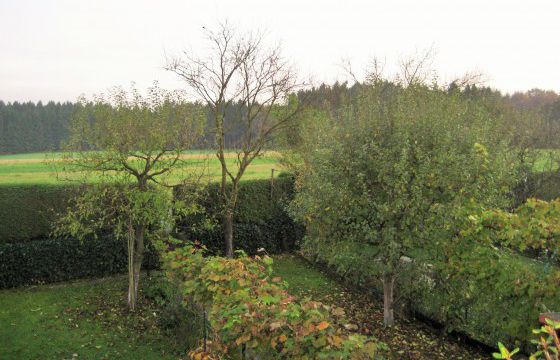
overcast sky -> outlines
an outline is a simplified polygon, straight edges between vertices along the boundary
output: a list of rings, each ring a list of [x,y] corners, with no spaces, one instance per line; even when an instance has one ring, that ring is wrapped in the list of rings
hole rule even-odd
[[[450,78],[468,71],[481,71],[489,78],[488,85],[509,92],[537,87],[560,91],[560,0],[468,0],[406,0],[270,1],[264,0],[206,1],[76,0],[0,0],[0,99],[5,101],[74,100],[81,94],[89,95],[101,92],[114,85],[127,85],[134,80],[141,89],[157,79],[167,88],[179,88],[182,84],[170,73],[164,72],[165,53],[174,54],[185,48],[203,52],[202,25],[211,28],[225,19],[243,29],[266,29],[270,42],[281,41],[285,55],[293,61],[302,76],[318,82],[345,78],[340,65],[343,58],[351,59],[356,70],[362,69],[373,55],[393,65],[400,57],[431,47],[437,50],[434,65],[442,79]]]

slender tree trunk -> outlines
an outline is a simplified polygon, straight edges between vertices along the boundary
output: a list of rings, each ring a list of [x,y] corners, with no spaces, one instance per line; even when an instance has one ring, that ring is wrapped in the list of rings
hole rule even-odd
[[[223,219],[224,233],[224,237],[226,249],[226,257],[233,258],[233,212],[228,210],[225,214]]]
[[[394,313],[393,309],[394,303],[394,283],[395,277],[391,274],[386,274],[383,279],[384,293],[384,326],[394,326]]]
[[[138,291],[144,248],[144,237],[145,227],[142,225],[135,227],[133,239],[129,239],[129,278],[128,301],[129,310],[134,311],[137,303]]]
[[[135,242],[135,235],[131,225],[130,224],[129,228],[127,249],[128,253],[128,285],[129,283],[128,292],[128,306],[130,310],[134,310],[136,302],[134,286],[134,264]]]

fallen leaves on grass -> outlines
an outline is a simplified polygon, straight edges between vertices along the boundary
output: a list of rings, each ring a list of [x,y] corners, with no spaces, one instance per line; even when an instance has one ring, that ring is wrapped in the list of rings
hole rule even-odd
[[[419,321],[412,319],[406,319],[398,318],[395,326],[388,328],[383,326],[383,310],[381,301],[358,291],[352,290],[341,285],[342,291],[314,298],[327,304],[334,304],[344,312],[351,323],[357,325],[350,325],[361,333],[373,336],[388,346],[388,350],[384,355],[390,359],[433,360],[464,359],[464,360],[491,359],[491,355],[479,349],[458,341],[450,337],[441,335],[438,331]]]

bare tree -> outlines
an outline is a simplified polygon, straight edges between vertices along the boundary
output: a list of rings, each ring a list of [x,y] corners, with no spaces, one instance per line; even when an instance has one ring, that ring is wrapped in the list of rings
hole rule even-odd
[[[275,131],[289,124],[298,110],[287,104],[288,96],[298,88],[297,76],[291,66],[282,56],[280,46],[269,48],[263,44],[264,38],[262,34],[240,34],[227,23],[220,25],[216,31],[203,29],[210,47],[210,53],[206,56],[200,57],[186,52],[180,57],[167,60],[166,69],[175,73],[193,90],[198,98],[207,104],[213,125],[216,155],[221,165],[221,185],[220,189],[223,208],[223,222],[226,251],[226,256],[233,257],[233,220],[238,197],[240,182],[247,168],[255,158],[261,154]],[[226,162],[226,137],[230,127],[234,122],[243,129],[241,140],[232,151],[236,152],[235,166]]]
[[[396,81],[408,86],[423,84],[427,82],[432,74],[432,65],[435,55],[435,51],[433,47],[431,47],[418,53],[401,59],[399,65],[399,73],[397,74]]]
[[[488,80],[486,76],[482,72],[476,71],[468,71],[462,75],[454,78],[448,83],[448,87],[452,86],[461,89],[463,89],[468,86],[483,86]]]

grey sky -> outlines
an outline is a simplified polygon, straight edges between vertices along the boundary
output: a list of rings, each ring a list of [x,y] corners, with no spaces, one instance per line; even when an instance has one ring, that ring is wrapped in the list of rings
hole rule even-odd
[[[318,82],[344,78],[340,65],[342,57],[351,59],[355,69],[362,69],[371,57],[385,58],[388,65],[400,57],[431,46],[437,50],[434,66],[443,79],[474,70],[483,72],[489,79],[489,85],[509,92],[537,87],[560,91],[560,0],[506,1],[405,0],[361,1],[353,0],[323,1],[286,0],[280,1],[217,1],[156,1],[0,0],[0,99],[5,101],[74,100],[82,93],[89,95],[103,91],[113,85],[127,85],[133,80],[142,88],[158,79],[165,88],[176,88],[182,86],[173,75],[162,70],[165,52],[173,54],[184,48],[203,51],[201,26],[212,27],[224,18],[244,29],[267,29],[270,41],[281,41],[286,55],[292,60],[304,77],[311,77]]]

